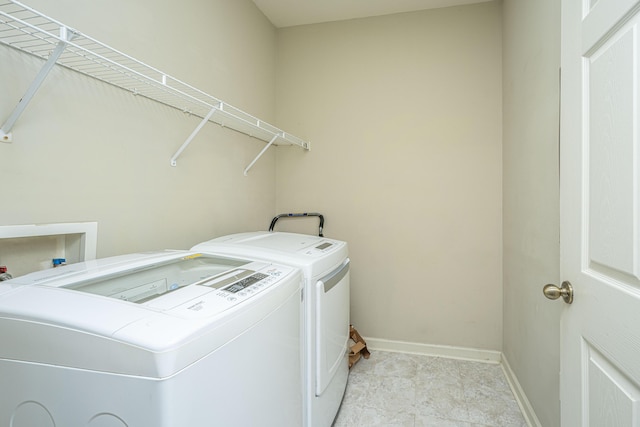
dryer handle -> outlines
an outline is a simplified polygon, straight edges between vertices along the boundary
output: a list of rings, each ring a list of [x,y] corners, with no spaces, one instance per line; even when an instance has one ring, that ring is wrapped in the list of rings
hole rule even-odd
[[[311,216],[319,217],[319,236],[324,238],[323,233],[324,218],[322,214],[318,213],[284,213],[276,216],[272,219],[268,232],[272,232],[277,221],[281,218],[305,217],[313,217]]]
[[[342,280],[350,270],[350,260],[347,258],[340,266],[323,278],[319,279],[318,283],[322,283],[323,287],[324,293],[327,293],[332,290],[332,288],[342,281]]]

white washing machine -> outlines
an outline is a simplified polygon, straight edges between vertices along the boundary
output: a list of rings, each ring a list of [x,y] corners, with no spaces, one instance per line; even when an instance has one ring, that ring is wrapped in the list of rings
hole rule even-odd
[[[349,309],[350,283],[348,249],[346,242],[308,235],[282,232],[250,232],[221,237],[196,245],[192,250],[208,253],[224,254],[266,260],[300,268],[304,276],[304,329],[303,344],[304,348],[303,367],[305,427],[329,427],[333,422],[341,403],[347,383],[348,371]]]
[[[300,361],[301,271],[290,266],[180,251],[158,253],[137,254],[70,265],[24,276],[0,283],[0,388],[0,425],[11,427],[132,427],[283,426],[298,427],[303,423]]]

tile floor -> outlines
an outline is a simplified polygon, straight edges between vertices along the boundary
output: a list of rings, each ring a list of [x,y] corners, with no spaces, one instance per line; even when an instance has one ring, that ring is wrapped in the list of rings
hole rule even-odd
[[[361,359],[351,370],[345,396],[333,427],[340,427],[506,427],[526,427],[527,425],[515,400],[500,365],[418,355],[377,351],[371,351],[370,359]]]

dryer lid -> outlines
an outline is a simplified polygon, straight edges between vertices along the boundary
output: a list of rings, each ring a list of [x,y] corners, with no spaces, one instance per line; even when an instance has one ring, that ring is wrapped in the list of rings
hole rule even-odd
[[[213,253],[251,257],[283,263],[301,268],[307,277],[314,277],[323,275],[340,265],[348,256],[347,242],[327,238],[302,234],[283,232],[248,232],[225,236],[203,242],[193,247],[192,250]]]

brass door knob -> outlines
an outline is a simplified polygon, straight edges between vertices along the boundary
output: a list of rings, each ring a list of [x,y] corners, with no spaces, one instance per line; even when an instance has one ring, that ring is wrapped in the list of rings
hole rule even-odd
[[[573,302],[573,290],[572,286],[569,281],[564,281],[560,288],[553,284],[548,284],[544,286],[543,291],[544,295],[549,299],[554,300],[562,297],[565,303],[570,304]]]

